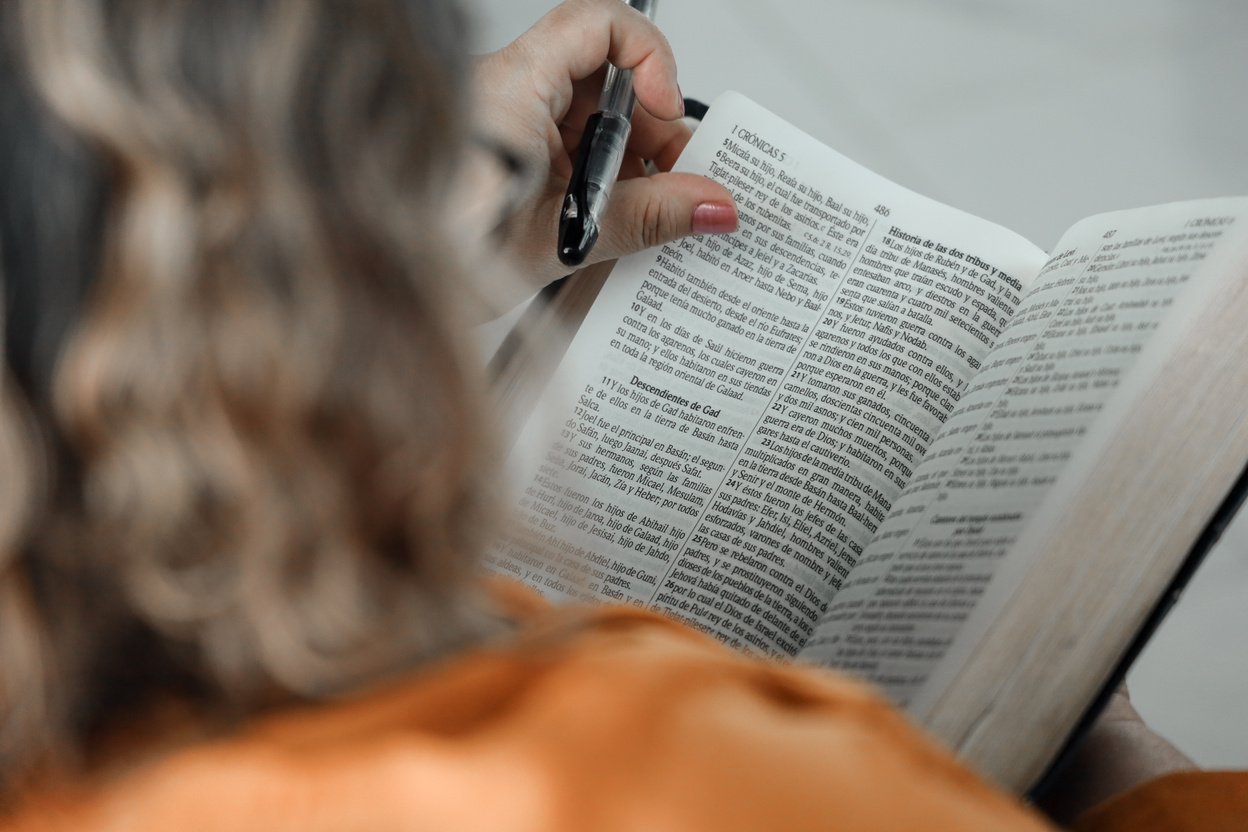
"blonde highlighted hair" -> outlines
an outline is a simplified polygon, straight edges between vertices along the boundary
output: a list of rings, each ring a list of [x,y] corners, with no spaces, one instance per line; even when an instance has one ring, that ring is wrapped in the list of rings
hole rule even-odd
[[[0,782],[10,782],[72,750],[154,697],[188,696],[206,716],[240,714],[294,698],[323,696],[383,677],[479,634],[486,616],[472,591],[476,557],[491,529],[491,456],[475,362],[465,347],[457,286],[462,274],[438,220],[465,135],[462,23],[448,3],[419,0],[20,0],[4,8],[5,94],[30,110],[32,127],[5,142],[0,248],[5,269],[8,364],[0,408]],[[50,180],[21,167],[37,156]]]

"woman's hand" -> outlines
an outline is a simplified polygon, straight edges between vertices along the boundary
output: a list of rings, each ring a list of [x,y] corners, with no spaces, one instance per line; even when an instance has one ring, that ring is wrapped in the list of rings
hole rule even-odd
[[[545,15],[534,27],[502,50],[480,58],[476,70],[476,129],[484,137],[518,153],[525,164],[536,167],[534,191],[509,221],[504,243],[532,291],[570,271],[557,260],[556,245],[559,213],[586,119],[596,110],[608,60],[623,69],[632,69],[637,102],[628,152],[602,224],[601,236],[585,264],[616,258],[690,234],[735,231],[738,215],[728,189],[702,176],[668,173],[692,134],[682,120],[683,102],[676,78],[676,64],[669,45],[652,21],[619,0],[569,0]],[[660,173],[647,177],[644,162],[652,161]]]
[[[1143,783],[1169,773],[1198,768],[1189,758],[1149,727],[1132,705],[1125,684],[1114,695],[1054,784],[1040,802],[1043,809],[1059,823],[1069,823],[1084,812]]]

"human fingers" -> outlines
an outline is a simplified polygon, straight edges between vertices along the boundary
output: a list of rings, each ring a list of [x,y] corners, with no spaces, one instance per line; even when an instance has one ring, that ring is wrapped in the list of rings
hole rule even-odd
[[[683,101],[677,81],[676,64],[670,46],[656,25],[639,12],[618,0],[569,0],[550,12],[513,45],[526,54],[528,64],[540,78],[552,119],[557,123],[563,120],[573,103],[574,83],[594,75],[608,60],[619,68],[633,70],[633,86],[640,107],[660,119],[675,120],[683,114]]]
[[[685,173],[663,173],[618,181],[601,224],[601,235],[589,258],[589,263],[618,258],[692,234],[727,233],[737,230],[738,214],[730,192],[720,184],[701,176]]]
[[[667,171],[671,169],[692,136],[692,130],[683,120],[669,121],[656,118],[650,114],[639,109],[633,115],[631,131],[627,147],[629,153],[644,160],[653,162],[658,170]],[[585,112],[583,116],[574,109],[565,119],[560,128],[564,151],[570,157],[578,151],[586,120],[595,110],[591,109]]]
[[[691,130],[679,122],[660,122],[647,116],[644,120],[634,119],[634,124],[627,147],[628,153],[621,169],[620,178],[642,175],[644,171],[644,162],[652,162],[658,171],[670,171],[692,136]],[[585,125],[566,124],[560,127],[561,140],[566,152],[552,160],[552,172],[566,180],[571,173],[573,155],[578,151]]]

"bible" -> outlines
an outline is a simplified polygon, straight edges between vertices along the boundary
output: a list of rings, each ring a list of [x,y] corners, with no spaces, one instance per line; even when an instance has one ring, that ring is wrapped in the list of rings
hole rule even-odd
[[[567,296],[588,310],[569,344],[564,341],[537,408],[520,407],[512,464],[515,528],[489,553],[488,564],[558,600],[603,600],[647,605],[684,620],[739,649],[832,667],[868,679],[986,776],[1019,792],[1034,785],[1173,591],[1237,501],[1248,452],[1248,332],[1238,311],[1248,307],[1248,198],[1209,199],[1099,215],[1076,222],[1048,252],[1001,227],[934,202],[861,168],[745,98],[729,92],[716,100],[676,168],[714,177],[732,190],[740,212],[740,230],[729,236],[688,238],[576,278]]]

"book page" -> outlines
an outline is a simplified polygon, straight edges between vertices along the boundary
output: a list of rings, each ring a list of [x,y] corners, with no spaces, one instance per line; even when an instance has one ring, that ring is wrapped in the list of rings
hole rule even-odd
[[[1005,556],[1051,490],[1094,421],[1210,250],[1248,207],[1244,200],[1213,200],[1103,215],[1078,223],[1064,237],[920,466],[804,651],[801,658],[860,674],[883,686],[898,704],[911,705],[996,577]]]
[[[516,445],[544,449],[517,477],[520,530],[491,555],[492,567],[536,586],[552,598],[606,599],[652,605],[699,625],[739,648],[795,654],[885,515],[1021,297],[1022,283],[1040,269],[1045,255],[1011,232],[913,194],[853,164],[740,96],[728,95],[716,103],[677,167],[717,177],[735,193],[742,227],[734,236],[691,238],[623,261],[612,273],[556,373],[548,418],[532,418]]]

